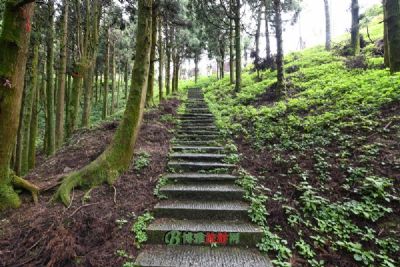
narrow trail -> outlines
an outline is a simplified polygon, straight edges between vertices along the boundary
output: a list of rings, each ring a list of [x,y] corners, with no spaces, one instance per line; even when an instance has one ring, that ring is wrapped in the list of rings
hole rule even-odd
[[[256,245],[262,238],[262,232],[260,228],[250,222],[248,215],[249,204],[243,200],[244,190],[234,183],[239,178],[234,175],[235,165],[224,163],[227,156],[223,143],[214,124],[214,117],[210,112],[200,89],[190,89],[186,106],[186,113],[180,116],[180,127],[177,132],[177,136],[172,148],[168,165],[170,173],[165,176],[169,182],[160,189],[160,193],[168,198],[155,205],[155,221],[147,228],[148,240],[148,246],[138,255],[135,264],[141,266],[235,266],[262,267],[272,266],[268,258],[264,256],[257,250]]]

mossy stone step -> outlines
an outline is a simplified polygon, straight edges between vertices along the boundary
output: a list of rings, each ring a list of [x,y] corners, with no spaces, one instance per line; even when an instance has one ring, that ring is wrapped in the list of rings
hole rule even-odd
[[[165,200],[157,204],[154,211],[156,218],[167,218],[195,220],[200,220],[206,218],[210,220],[239,220],[248,221],[248,214],[249,204],[243,201],[224,201],[204,200],[200,201],[192,200]]]
[[[235,221],[222,221],[200,220],[187,220],[165,219],[157,219],[147,227],[148,239],[147,244],[168,244],[171,240],[167,233],[175,232],[173,233],[177,235],[177,240],[173,240],[180,243],[178,245],[189,245],[210,246],[209,243],[199,241],[195,243],[191,240],[183,240],[183,234],[191,233],[192,238],[196,233],[202,233],[205,235],[208,233],[219,234],[225,234],[226,240],[220,240],[222,246],[236,246],[245,247],[250,246],[255,247],[261,240],[263,236],[263,232],[261,228],[247,222]],[[234,242],[229,242],[228,238],[231,234],[239,238]]]
[[[218,267],[274,267],[268,258],[269,257],[264,256],[256,249],[249,249],[234,247],[219,247],[215,248],[207,247],[181,246],[152,246],[145,249],[137,258],[135,263],[137,266],[148,267],[207,267],[215,266]]]
[[[230,164],[217,162],[206,162],[180,161],[172,161],[168,162],[168,167],[177,171],[212,171],[223,170],[228,172],[233,170],[236,166],[234,164]]]
[[[198,131],[217,130],[217,127],[214,125],[210,125],[206,126],[182,126],[177,129],[180,130],[186,130]]]
[[[160,193],[170,199],[200,200],[242,200],[245,192],[242,188],[234,184],[230,184],[202,183],[193,183],[189,184],[187,183],[185,184],[174,184],[166,185],[160,188]]]
[[[206,147],[202,146],[174,146],[170,149],[172,149],[172,151],[181,152],[187,152],[189,151],[193,153],[195,152],[204,153],[223,153],[225,149],[224,147],[210,146]]]
[[[181,182],[185,182],[189,183],[196,182],[201,183],[213,181],[214,182],[224,182],[233,183],[239,178],[236,176],[228,174],[217,174],[195,173],[180,173],[178,174],[169,174],[165,176],[165,178],[171,180]]]
[[[192,112],[188,112],[183,114],[182,114],[177,117],[182,118],[214,118],[214,115],[211,113],[200,113]]]
[[[194,135],[192,134],[201,135],[212,135],[219,134],[219,131],[215,130],[198,130],[186,129],[182,129],[177,131],[178,134],[189,134]]]

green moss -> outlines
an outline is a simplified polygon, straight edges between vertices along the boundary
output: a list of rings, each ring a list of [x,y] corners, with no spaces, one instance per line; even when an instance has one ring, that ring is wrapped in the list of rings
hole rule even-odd
[[[19,197],[17,193],[16,193],[11,185],[0,185],[0,211],[9,208],[18,208],[21,204],[20,198]]]

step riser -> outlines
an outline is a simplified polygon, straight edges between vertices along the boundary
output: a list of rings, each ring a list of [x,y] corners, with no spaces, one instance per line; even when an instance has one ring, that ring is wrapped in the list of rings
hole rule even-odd
[[[232,172],[234,168],[230,167],[231,168],[223,167],[217,167],[211,166],[205,167],[207,166],[186,165],[168,165],[169,169],[179,173],[182,172],[205,172],[216,173],[227,174]]]
[[[183,147],[172,147],[172,151],[182,153],[182,152],[191,153],[213,153],[220,154],[224,153],[224,148],[211,148],[203,147],[205,148],[197,147],[199,148]]]
[[[168,218],[181,219],[196,220],[200,220],[206,218],[209,220],[241,220],[248,221],[248,212],[245,210],[200,210],[202,209],[196,210],[191,209],[165,208],[161,209],[157,207],[154,211],[156,218]]]
[[[183,131],[181,130],[176,133],[179,135],[191,135],[206,136],[213,135],[217,135],[220,133],[217,131],[212,131],[202,132],[194,130],[189,130]]]
[[[188,141],[176,140],[172,142],[177,146],[197,146],[201,147],[202,146],[206,147],[210,146],[219,145],[219,142],[217,141]]]
[[[261,242],[262,237],[263,237],[261,233],[240,233],[240,243],[236,245],[228,245],[226,246],[239,247],[254,247],[260,242]],[[161,245],[166,244],[165,242],[165,238],[169,231],[155,230],[147,230],[148,238],[147,244],[157,244]],[[199,245],[202,246],[211,246],[209,245]],[[186,233],[188,232],[182,231],[182,233]],[[194,246],[193,243],[192,246]],[[219,245],[222,246],[224,245]]]
[[[217,135],[177,135],[176,138],[176,140],[187,141],[197,141],[208,140],[210,141],[217,140],[219,136]]]
[[[200,191],[168,191],[160,190],[160,194],[167,196],[168,199],[185,200],[233,200],[231,201],[238,200],[243,200],[243,196],[244,196],[243,192],[230,192]]]
[[[202,162],[213,162],[224,163],[224,161],[225,157],[218,158],[212,157],[194,157],[176,156],[170,156],[170,159],[174,161],[188,161],[197,162],[195,161]]]

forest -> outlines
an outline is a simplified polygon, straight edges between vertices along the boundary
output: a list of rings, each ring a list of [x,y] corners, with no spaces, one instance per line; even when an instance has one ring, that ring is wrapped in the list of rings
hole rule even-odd
[[[344,267],[363,266],[398,267],[400,262],[400,0],[395,0],[98,0],[0,0],[0,266],[153,266]]]

